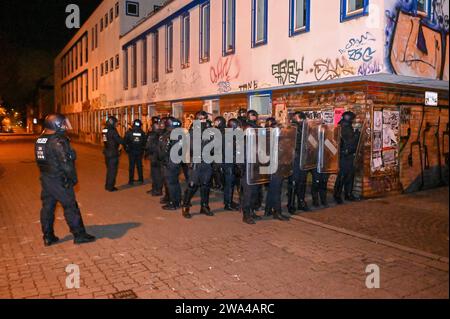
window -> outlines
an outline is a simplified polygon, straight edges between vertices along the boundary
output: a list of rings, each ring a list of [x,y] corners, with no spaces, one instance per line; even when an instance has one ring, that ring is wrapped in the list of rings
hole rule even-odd
[[[124,89],[127,90],[128,88],[128,75],[129,77],[128,70],[128,48],[126,48],[123,52],[123,66],[124,64],[123,70],[124,74],[123,72]]]
[[[253,0],[252,3],[252,47],[257,47],[255,46],[263,45],[267,43],[267,33],[268,11],[268,0]]]
[[[158,82],[159,78],[159,33],[157,30],[153,33],[152,40],[152,81],[154,82]]]
[[[119,67],[120,60],[119,55],[116,55],[115,59],[116,61],[115,62],[115,66],[117,70]]]
[[[166,72],[169,73],[173,71],[173,25],[174,24],[170,23],[166,25]]]
[[[110,62],[109,60],[110,66],[110,71],[112,72],[114,69],[114,58],[110,58]]]
[[[224,56],[235,52],[235,12],[235,6],[236,0],[223,0],[223,54]]]
[[[73,52],[74,50],[73,55],[75,59],[75,63],[74,70],[77,70],[78,68],[78,57],[77,46],[75,46],[73,50]]]
[[[103,18],[101,18],[100,21],[100,32],[104,31],[103,30]]]
[[[88,49],[89,43],[87,34],[84,39],[85,56],[85,62],[88,63],[88,51],[89,51]]]
[[[93,51],[95,48],[95,33],[94,29],[95,31],[94,26],[91,30],[91,50]]]
[[[137,56],[136,43],[134,43],[131,48],[132,52],[131,53],[131,85],[133,88],[137,86]]]
[[[190,18],[189,14],[186,14],[181,17],[181,37],[180,35],[181,43],[181,64],[182,68],[186,68],[189,67],[190,57]]]
[[[147,38],[144,38],[142,42],[142,49],[141,60],[141,64],[142,74],[141,72],[142,77],[141,79],[142,85],[146,85],[147,83],[147,42]]]
[[[115,5],[115,17],[117,18],[119,15],[119,3],[118,1]]]
[[[93,68],[92,71],[92,91],[95,91],[95,68]]]
[[[210,55],[210,6],[209,1],[200,7],[200,63],[209,61]]]
[[[272,113],[272,98],[270,93],[266,94],[251,95],[249,98],[249,109],[257,111],[259,115],[271,115]]]
[[[83,42],[84,41],[79,42],[78,47],[79,54],[80,64],[80,68],[83,64],[83,50],[82,46]]]
[[[341,0],[341,22],[347,21],[348,20],[366,15],[368,15],[369,4],[369,0]]]
[[[104,28],[107,28],[108,26],[108,13],[106,13],[104,19],[105,23],[104,21]]]
[[[81,76],[80,78],[79,76],[80,86],[80,102],[83,102],[84,101],[83,90],[83,76]]]
[[[95,70],[95,82],[96,90],[98,90],[98,67],[96,67]]]
[[[130,1],[127,1],[126,4],[126,15],[131,16],[139,17],[139,3]]]
[[[310,0],[290,0],[290,26],[289,33],[291,37],[298,34],[309,31],[310,25]]]
[[[431,13],[431,9],[430,11],[431,5],[431,0],[417,0],[417,8],[416,10],[418,14],[430,17]]]
[[[114,11],[111,7],[109,15],[109,17],[110,22],[111,24],[114,18]]]
[[[104,66],[102,62],[100,66],[101,68],[100,75],[103,76],[104,74]]]
[[[96,24],[95,27],[95,48],[98,48],[98,24]]]
[[[108,60],[107,60],[104,62],[105,74],[108,74],[109,70],[108,64]]]

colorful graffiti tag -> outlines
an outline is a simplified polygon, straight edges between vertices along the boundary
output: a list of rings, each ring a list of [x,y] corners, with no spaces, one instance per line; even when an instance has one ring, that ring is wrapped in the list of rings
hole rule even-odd
[[[397,0],[393,10],[386,10],[387,22],[385,33],[387,38],[386,43],[386,50],[387,64],[393,73],[400,75],[415,76],[437,79],[448,80],[449,78],[448,62],[449,50],[448,39],[449,35],[448,24],[448,0],[439,0],[433,1],[432,11],[429,16],[418,15],[414,6],[414,1],[404,0]]]

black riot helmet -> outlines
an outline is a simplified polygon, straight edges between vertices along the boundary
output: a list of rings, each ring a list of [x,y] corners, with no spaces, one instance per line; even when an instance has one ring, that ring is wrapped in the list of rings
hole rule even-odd
[[[168,117],[165,122],[165,126],[167,129],[171,129],[180,128],[182,125],[181,121],[173,117]]]
[[[352,125],[352,123],[355,119],[356,118],[356,114],[350,111],[347,111],[343,113],[341,121],[338,123],[344,125]]]
[[[47,129],[52,130],[58,133],[62,133],[68,130],[72,130],[72,127],[69,120],[63,115],[58,113],[54,113],[46,116],[44,123],[44,128]]]
[[[250,116],[254,116],[257,117],[260,115],[254,110],[249,110],[247,113],[247,117],[250,118]]]
[[[247,115],[247,110],[244,108],[240,108],[238,112],[238,116],[241,117],[246,117]]]
[[[277,127],[277,122],[275,118],[274,117],[270,117],[266,119],[265,127],[268,128],[273,128]]]
[[[208,118],[208,114],[207,112],[202,110],[203,111],[198,111],[195,115],[195,120],[206,121]]]
[[[141,120],[137,119],[136,118],[133,122],[133,128],[136,129],[140,129],[142,128],[142,124]]]
[[[214,122],[214,126],[219,129],[223,129],[225,128],[227,123],[226,124],[226,119],[223,117],[221,116],[219,116],[215,118]]]
[[[118,121],[116,117],[112,116],[110,116],[107,118],[106,125],[108,127],[113,128],[117,125]]]
[[[154,124],[159,124],[159,123],[161,120],[159,116],[153,116],[151,119],[152,126]]]
[[[227,128],[232,128],[234,130],[238,129],[241,125],[240,121],[234,118],[233,118],[229,120],[228,121],[227,126],[229,127]]]

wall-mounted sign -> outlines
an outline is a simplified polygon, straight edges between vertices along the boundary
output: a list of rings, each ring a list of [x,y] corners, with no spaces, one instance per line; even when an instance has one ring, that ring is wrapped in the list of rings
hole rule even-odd
[[[438,93],[436,92],[431,92],[427,91],[426,93],[425,91],[425,105],[428,106],[438,106]]]

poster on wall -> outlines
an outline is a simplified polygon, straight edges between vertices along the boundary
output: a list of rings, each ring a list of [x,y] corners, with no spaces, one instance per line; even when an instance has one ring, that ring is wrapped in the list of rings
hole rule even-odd
[[[373,135],[373,142],[372,149],[374,152],[378,152],[382,151],[383,146],[382,137],[382,133],[381,131],[375,132],[374,130]]]
[[[373,116],[373,131],[376,132],[381,132],[383,128],[383,112],[379,111],[374,111]]]
[[[399,123],[400,117],[400,113],[397,111],[384,110],[383,113],[383,149],[397,147],[398,143]]]
[[[326,124],[334,124],[334,111],[330,110],[332,111],[324,111],[322,114],[323,123]]]
[[[275,117],[277,122],[283,124],[287,124],[288,116],[287,105],[284,103],[277,103],[275,106]]]
[[[339,126],[338,125],[342,118],[342,116],[345,111],[345,109],[343,108],[335,108],[334,111],[334,122],[335,126]]]

